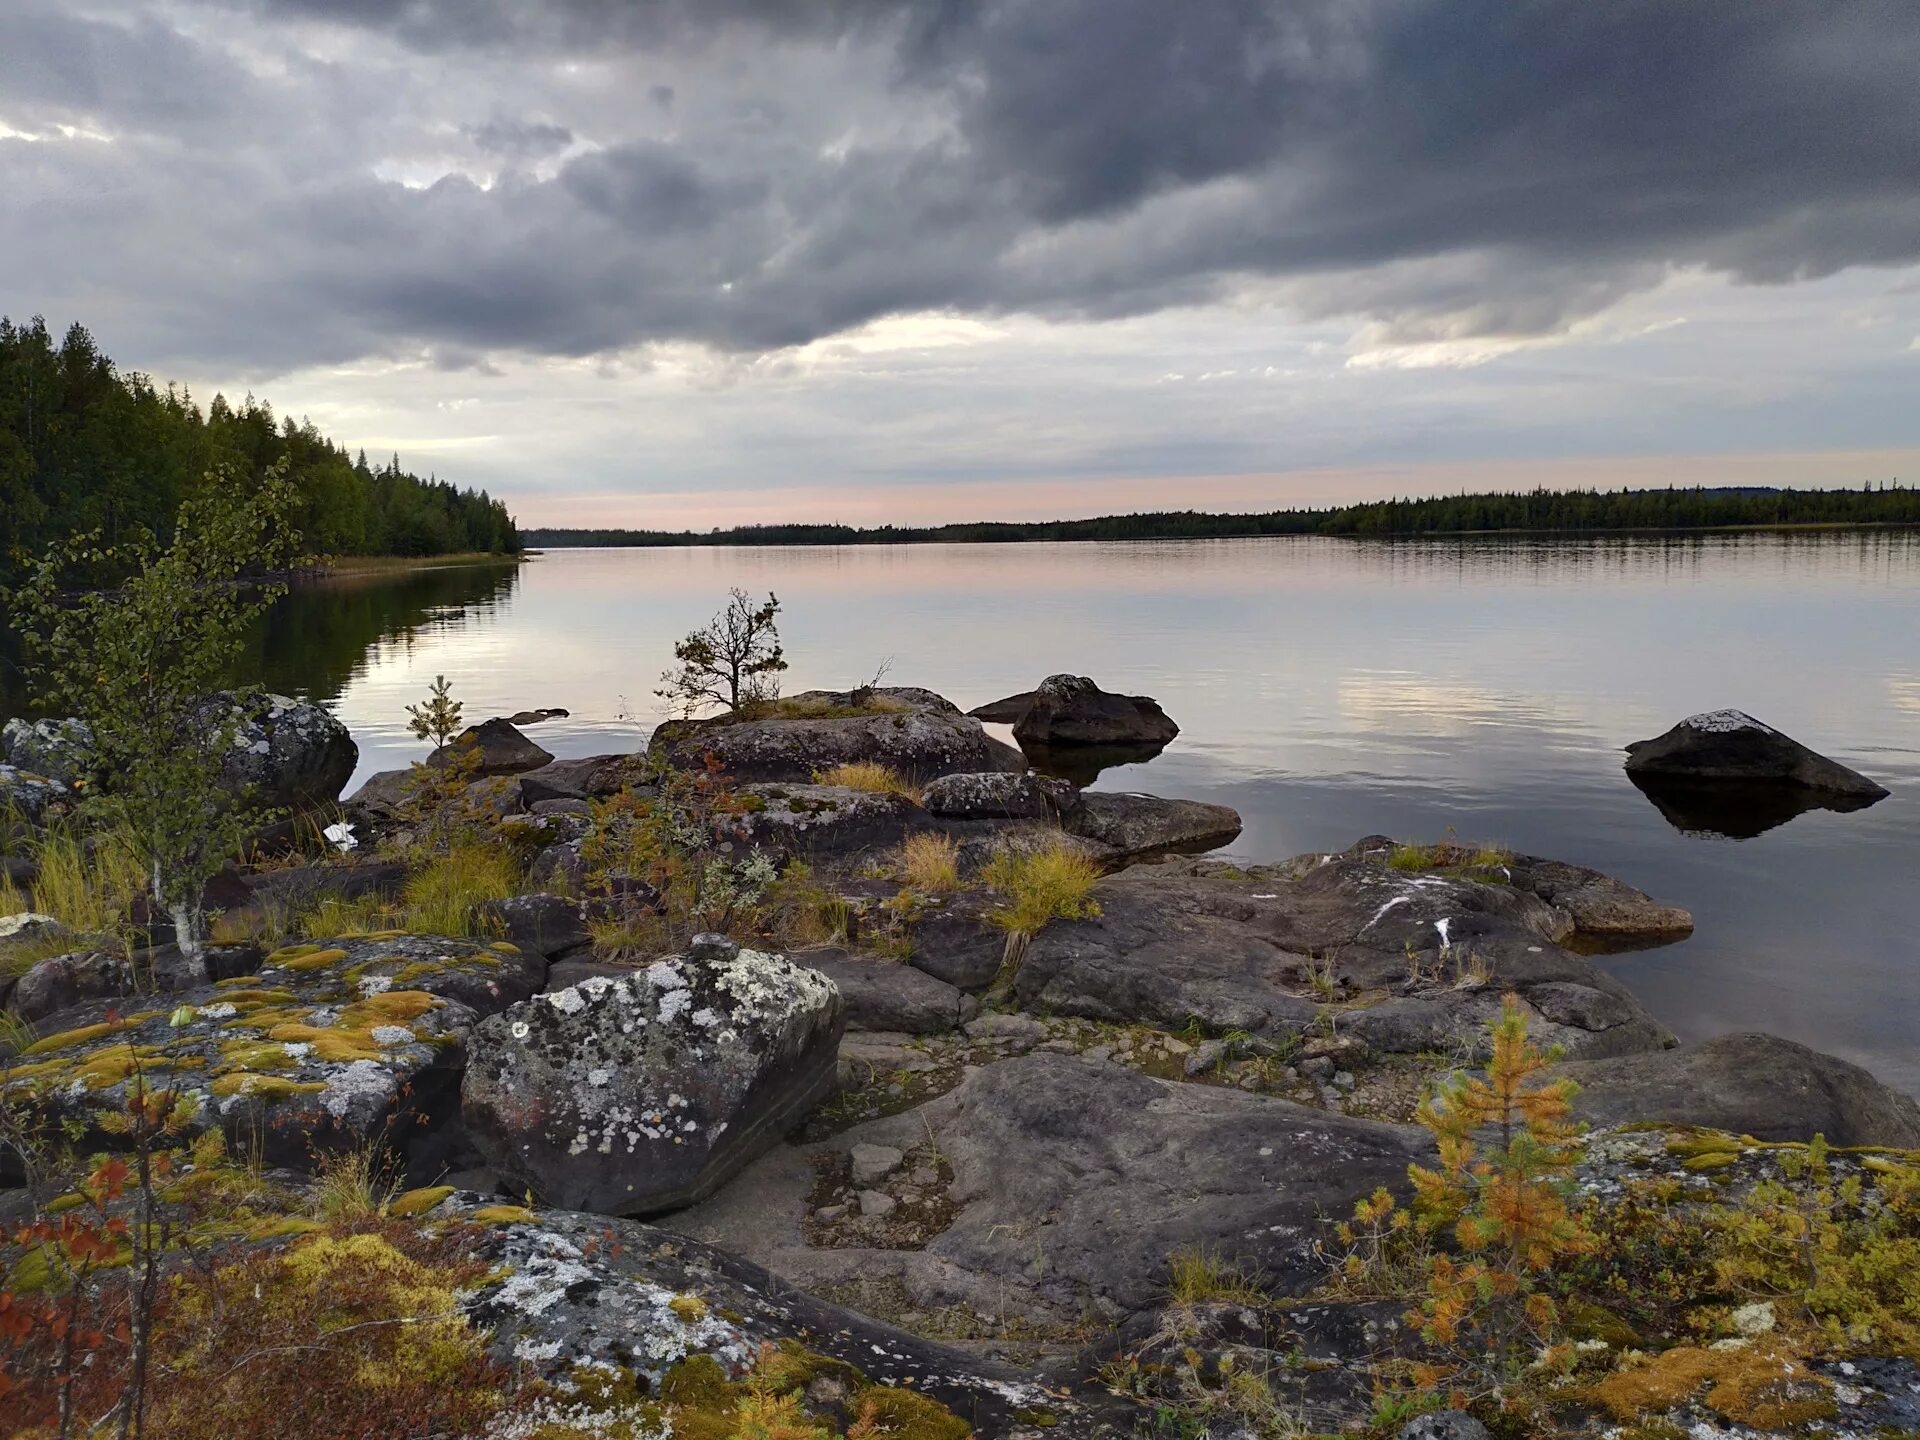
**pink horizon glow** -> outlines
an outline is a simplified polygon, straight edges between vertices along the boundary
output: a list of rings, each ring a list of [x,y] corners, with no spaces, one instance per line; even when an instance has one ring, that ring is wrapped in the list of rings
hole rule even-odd
[[[1428,462],[1317,468],[1243,475],[1133,476],[1064,481],[1010,479],[624,494],[506,496],[521,526],[695,530],[750,524],[843,523],[860,526],[1069,519],[1130,512],[1176,510],[1259,511],[1466,492],[1726,486],[1849,488],[1920,475],[1920,448],[1839,451]]]

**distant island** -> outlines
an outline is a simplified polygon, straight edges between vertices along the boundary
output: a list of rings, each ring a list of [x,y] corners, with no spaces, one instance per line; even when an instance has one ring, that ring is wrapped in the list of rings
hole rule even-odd
[[[1747,487],[1471,494],[1253,513],[1169,511],[1038,522],[970,522],[927,527],[776,524],[689,531],[531,527],[520,532],[523,543],[532,548],[965,543],[1232,538],[1289,535],[1387,537],[1506,532],[1577,532],[1920,525],[1920,491],[1896,483],[1853,490],[1811,490]]]
[[[0,317],[0,584],[4,584],[55,539],[97,529],[109,545],[142,531],[169,538],[178,506],[212,470],[225,468],[257,481],[279,463],[303,499],[297,522],[310,550],[323,555],[422,557],[467,552],[518,553],[521,542],[510,513],[485,493],[403,471],[397,455],[378,467],[321,434],[312,424],[277,418],[271,407],[248,394],[237,407],[217,393],[203,411],[188,392],[115,367],[85,328],[75,323],[57,343],[39,316],[22,325]]]

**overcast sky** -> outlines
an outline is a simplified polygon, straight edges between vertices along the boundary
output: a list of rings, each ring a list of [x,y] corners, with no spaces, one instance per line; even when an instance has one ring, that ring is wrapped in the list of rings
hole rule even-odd
[[[523,522],[698,525],[749,520],[1010,518],[1546,484],[1920,481],[1920,3],[1881,0],[585,0],[0,0],[0,312],[85,323],[122,366],[235,394],[250,390],[348,443],[506,496]]]

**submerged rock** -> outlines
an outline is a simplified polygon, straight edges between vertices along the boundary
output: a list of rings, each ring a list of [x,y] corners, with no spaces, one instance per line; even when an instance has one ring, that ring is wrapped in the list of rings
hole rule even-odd
[[[744,949],[720,936],[700,936],[684,955],[662,959],[626,978],[592,977],[483,1022],[470,1037],[462,1107],[472,1139],[496,1170],[553,1204],[611,1214],[642,1215],[677,1208],[704,1196],[783,1135],[834,1088],[836,1050],[844,1025],[844,1003],[830,980],[777,956]]]
[[[1871,801],[1890,793],[1880,784],[1818,753],[1740,711],[1728,709],[1693,715],[1658,737],[1628,744],[1626,770],[1637,775],[1675,780],[1779,784]]]
[[[1012,725],[1016,740],[1042,745],[1163,745],[1179,734],[1179,728],[1151,697],[1121,695],[1104,691],[1090,678],[1063,673],[1048,677],[1032,692],[1003,699],[971,712],[976,718]]]
[[[1702,1126],[1769,1141],[1804,1142],[1821,1133],[1833,1144],[1920,1148],[1920,1102],[1889,1088],[1860,1066],[1766,1033],[1734,1033],[1655,1054],[1563,1064],[1554,1073],[1575,1080],[1581,1088],[1573,1103],[1576,1116],[1598,1126],[1656,1122]]]
[[[239,1152],[257,1148],[268,1163],[303,1168],[328,1151],[390,1139],[404,1150],[420,1126],[447,1117],[462,1061],[462,1036],[477,1017],[534,992],[546,966],[503,943],[490,946],[437,937],[370,935],[288,947],[267,956],[259,972],[161,997],[97,1001],[46,1018],[6,1079],[5,1099],[42,1118],[74,1129],[87,1145],[109,1149],[120,1141],[106,1117],[122,1114],[137,1072],[179,1089],[189,1109],[188,1134],[220,1126]]]

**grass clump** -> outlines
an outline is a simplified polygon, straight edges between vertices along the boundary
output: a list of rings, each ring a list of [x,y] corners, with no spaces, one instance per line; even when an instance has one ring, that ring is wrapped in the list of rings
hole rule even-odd
[[[495,845],[458,845],[433,859],[407,881],[403,894],[405,927],[415,933],[454,936],[481,937],[495,933],[475,911],[482,902],[508,898],[517,892],[522,877],[519,865],[508,851]]]
[[[925,833],[909,836],[900,847],[897,870],[901,883],[915,891],[926,894],[947,894],[959,889],[958,846],[952,838],[942,834]]]
[[[1169,1257],[1168,1294],[1173,1303],[1184,1305],[1215,1304],[1261,1305],[1271,1299],[1242,1266],[1201,1248],[1189,1248],[1177,1251]]]
[[[311,1207],[318,1218],[329,1221],[356,1221],[373,1219],[387,1213],[389,1204],[399,1190],[387,1158],[369,1146],[364,1145],[323,1156],[319,1162],[317,1178],[311,1194]]]
[[[991,911],[989,918],[1003,930],[1031,936],[1055,919],[1097,918],[1101,912],[1098,904],[1090,893],[1102,875],[1095,860],[1059,839],[1043,848],[1030,851],[1001,850],[984,868],[981,881],[1003,897],[1003,904]]]
[[[852,789],[871,793],[897,795],[915,804],[921,803],[921,789],[891,767],[876,761],[856,761],[843,763],[814,773],[814,780],[817,784]]]

